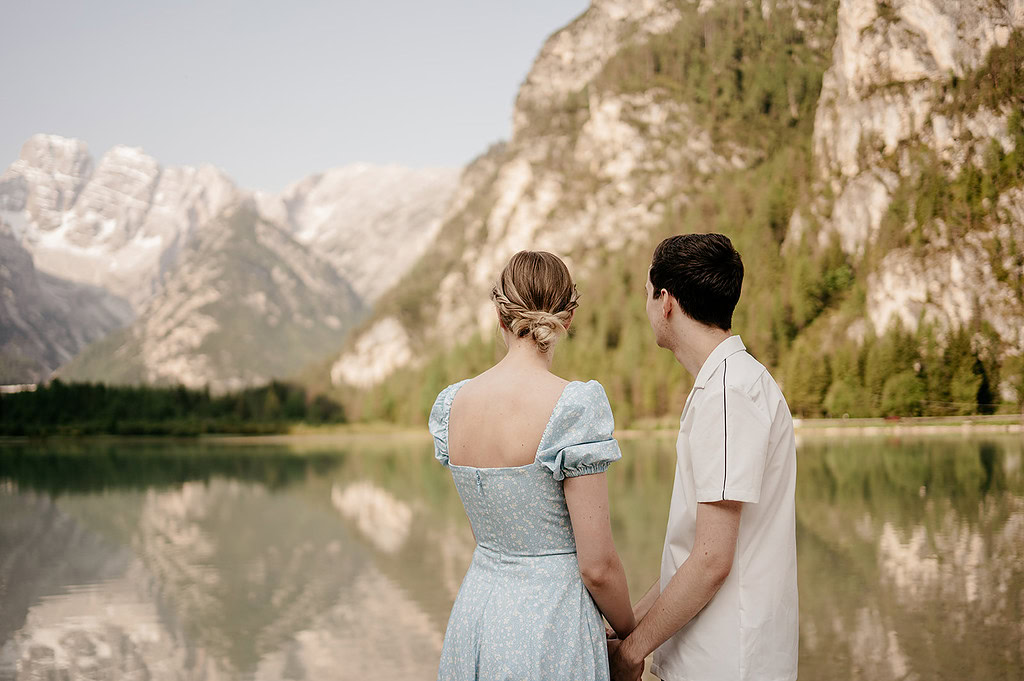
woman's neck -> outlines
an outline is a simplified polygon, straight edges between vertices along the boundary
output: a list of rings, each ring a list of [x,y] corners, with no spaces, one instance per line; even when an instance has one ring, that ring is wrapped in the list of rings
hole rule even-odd
[[[508,349],[506,355],[498,364],[522,370],[536,370],[550,372],[554,353],[552,349],[545,353],[540,352],[534,342],[524,339],[513,339],[508,342]]]

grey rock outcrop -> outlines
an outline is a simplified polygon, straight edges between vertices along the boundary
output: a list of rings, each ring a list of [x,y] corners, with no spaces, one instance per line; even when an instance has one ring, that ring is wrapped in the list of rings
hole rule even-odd
[[[66,280],[36,270],[30,253],[21,246],[10,226],[0,220],[0,353],[0,383],[20,383],[44,380],[59,366],[68,361],[89,344],[126,325],[132,319],[132,310],[128,302],[99,288]]]
[[[954,107],[955,94],[948,91],[954,79],[963,80],[985,64],[991,50],[1006,47],[1014,32],[1024,28],[1024,3],[983,0],[949,3],[926,0],[894,0],[884,3],[865,0],[841,0],[832,66],[825,73],[815,121],[813,148],[821,179],[817,199],[806,214],[796,213],[790,225],[787,247],[807,236],[823,248],[834,237],[848,254],[861,259],[877,240],[901,184],[914,181],[923,171],[920,150],[927,151],[925,164],[933,164],[950,182],[969,165],[984,170],[986,152],[994,142],[1005,154],[1014,151],[1015,142],[1006,127],[1015,106],[1011,100],[996,106]],[[899,229],[924,229],[924,242],[915,249],[901,247],[886,253],[867,278],[866,316],[878,333],[896,322],[911,330],[926,322],[942,330],[959,327],[978,317],[991,322],[1008,350],[1024,352],[1024,301],[1005,280],[1024,276],[1011,254],[993,255],[993,244],[1024,242],[1024,223],[1020,212],[1021,188],[1015,186],[1001,195],[982,225],[961,236],[940,218],[917,226],[912,215]],[[821,226],[815,234],[806,233],[812,223]]]

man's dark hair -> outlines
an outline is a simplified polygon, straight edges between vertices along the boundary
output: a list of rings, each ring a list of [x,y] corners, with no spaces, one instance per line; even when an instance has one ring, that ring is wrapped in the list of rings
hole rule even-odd
[[[656,299],[663,289],[673,296],[687,315],[699,322],[725,330],[730,330],[734,310],[740,296],[743,274],[743,266],[740,255],[726,236],[712,233],[678,235],[665,239],[655,249],[649,275]]]

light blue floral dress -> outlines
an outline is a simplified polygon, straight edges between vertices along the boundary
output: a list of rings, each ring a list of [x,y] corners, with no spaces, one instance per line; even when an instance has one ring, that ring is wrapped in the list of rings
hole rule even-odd
[[[609,675],[605,632],[601,616],[579,573],[575,542],[562,485],[563,478],[602,472],[621,456],[613,431],[613,416],[603,388],[597,381],[568,383],[555,406],[544,431],[533,463],[519,467],[481,468],[451,464],[448,459],[448,422],[451,405],[464,380],[448,387],[437,396],[429,421],[437,459],[450,470],[478,542],[470,565],[452,609],[441,654],[438,681],[532,681],[607,680]]]

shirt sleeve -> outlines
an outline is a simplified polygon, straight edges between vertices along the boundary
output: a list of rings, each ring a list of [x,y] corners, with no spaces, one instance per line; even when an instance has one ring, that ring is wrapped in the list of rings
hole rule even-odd
[[[757,503],[760,498],[762,480],[767,458],[771,424],[770,418],[749,395],[737,387],[726,386],[722,390],[707,396],[700,412],[695,415],[694,424],[689,436],[689,441],[697,502],[710,502],[728,500]]]

